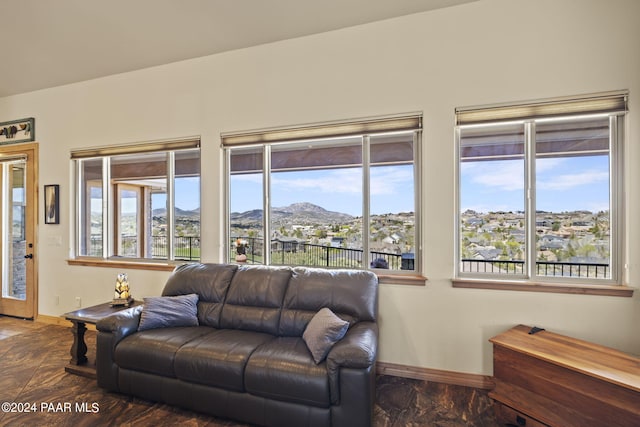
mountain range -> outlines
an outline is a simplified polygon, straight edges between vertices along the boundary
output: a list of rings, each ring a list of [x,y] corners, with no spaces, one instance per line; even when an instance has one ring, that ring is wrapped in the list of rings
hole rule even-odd
[[[306,202],[301,202],[282,207],[274,207],[271,211],[271,222],[277,224],[296,224],[301,225],[324,224],[326,225],[331,224],[347,222],[355,218],[348,214],[337,212],[327,210],[319,206]],[[243,212],[234,212],[230,214],[231,226],[245,227],[249,225],[256,225],[261,223],[263,218],[263,209],[256,209]]]
[[[301,202],[282,207],[276,207],[271,209],[271,217],[272,223],[279,224],[290,224],[309,225],[318,224],[327,225],[351,221],[354,217],[348,214],[338,212],[330,211],[311,203],[305,202]],[[256,209],[243,212],[231,212],[230,219],[233,226],[245,227],[251,225],[257,225],[261,223],[263,218],[263,209]],[[184,217],[188,218],[199,217],[201,209],[187,210],[176,208],[176,217]],[[152,215],[158,217],[162,217],[166,216],[166,208],[153,209]]]
[[[175,210],[175,217],[200,217],[200,208],[192,210],[183,210],[176,207]],[[166,208],[159,208],[152,211],[153,216],[161,217],[166,216]]]

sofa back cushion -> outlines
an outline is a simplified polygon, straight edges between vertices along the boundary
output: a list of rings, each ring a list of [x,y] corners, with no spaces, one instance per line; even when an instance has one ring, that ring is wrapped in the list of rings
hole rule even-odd
[[[239,267],[232,280],[222,312],[220,324],[222,328],[242,329],[273,334],[277,334],[283,300],[291,274],[291,269],[287,267],[272,267],[256,265]]]
[[[200,325],[220,327],[220,317],[222,309],[232,278],[239,266],[231,264],[195,264],[183,264],[176,268],[169,278],[162,293],[163,296],[175,296],[195,293],[199,296],[198,307],[198,321]]]
[[[284,300],[279,329],[279,336],[302,336],[307,325],[318,311],[324,307],[328,308],[342,319],[348,321],[352,325],[360,321],[376,321],[377,317],[378,287],[378,279],[372,272],[360,270],[330,270],[299,267],[295,267]]]

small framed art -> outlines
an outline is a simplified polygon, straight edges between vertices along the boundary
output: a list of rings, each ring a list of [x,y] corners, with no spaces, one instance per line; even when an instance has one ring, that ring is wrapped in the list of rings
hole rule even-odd
[[[59,224],[60,220],[59,215],[59,185],[44,185],[44,196],[45,218],[45,224]]]

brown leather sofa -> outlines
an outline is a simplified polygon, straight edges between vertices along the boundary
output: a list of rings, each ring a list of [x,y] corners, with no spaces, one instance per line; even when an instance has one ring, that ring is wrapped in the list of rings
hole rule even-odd
[[[198,326],[166,327],[137,331],[143,306],[126,309],[97,323],[97,371],[98,385],[108,390],[136,396],[247,423],[268,426],[371,426],[375,394],[375,365],[377,353],[377,313],[378,283],[375,275],[367,271],[255,266],[224,264],[188,264],[176,268],[165,285],[162,296],[197,294],[199,298],[197,305]],[[325,307],[350,324],[345,336],[330,348],[325,360],[316,365],[302,336],[307,325],[318,311]]]

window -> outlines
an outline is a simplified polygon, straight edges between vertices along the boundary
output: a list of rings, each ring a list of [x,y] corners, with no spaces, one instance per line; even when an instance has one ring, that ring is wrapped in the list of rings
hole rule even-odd
[[[77,218],[76,225],[76,255],[86,257],[162,260],[200,260],[200,157],[199,140],[182,141],[75,151],[71,156],[75,164],[77,190],[76,195]]]
[[[419,270],[418,259],[419,204],[417,200],[419,177],[418,155],[421,126],[421,115],[408,116],[238,134],[228,134],[221,136],[227,157],[227,225],[227,261],[277,265],[297,265],[336,268],[375,269],[380,272],[416,274]]]
[[[618,284],[622,282],[621,219],[623,121],[626,110],[626,92],[616,92],[569,100],[552,100],[538,103],[457,110],[458,193],[457,254],[458,278],[592,284]]]

